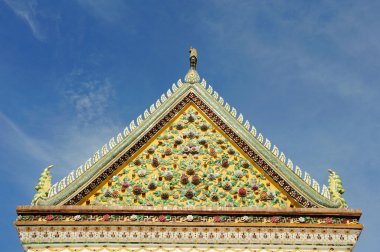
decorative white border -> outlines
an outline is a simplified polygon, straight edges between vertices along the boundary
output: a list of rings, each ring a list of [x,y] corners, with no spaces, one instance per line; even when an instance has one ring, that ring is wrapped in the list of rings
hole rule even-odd
[[[64,245],[58,245],[51,248],[44,248],[40,246],[34,246],[25,250],[28,252],[96,252],[153,252],[151,251],[160,252],[332,252],[330,251],[339,252],[345,252],[350,251],[350,248],[338,247],[322,247],[318,248],[307,246],[287,247],[289,246],[266,246],[264,249],[261,245],[248,246],[250,247],[236,245],[227,247],[223,246],[211,246],[195,244],[184,246],[176,244],[162,246],[155,244],[122,246],[111,244],[100,246],[83,244],[82,244],[68,246]]]
[[[89,243],[98,244],[107,243],[130,244],[148,244],[152,243],[159,244],[224,244],[225,246],[234,245],[291,245],[336,246],[354,246],[360,234],[360,230],[332,228],[328,229],[316,228],[270,227],[207,227],[191,226],[193,227],[161,226],[74,226],[48,226],[18,227],[20,239],[23,245],[35,244],[74,243]]]

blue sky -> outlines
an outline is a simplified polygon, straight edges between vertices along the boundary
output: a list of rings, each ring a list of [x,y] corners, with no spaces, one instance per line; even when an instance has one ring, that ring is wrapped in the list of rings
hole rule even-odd
[[[198,71],[214,88],[290,158],[321,183],[327,183],[328,169],[333,167],[341,176],[346,192],[345,197],[350,207],[363,209],[362,223],[366,225],[355,251],[380,251],[377,239],[380,207],[379,185],[380,96],[380,21],[378,1],[171,1],[119,1],[95,0],[73,1],[2,0],[0,5],[0,168],[2,173],[1,196],[3,200],[1,218],[1,246],[4,251],[22,251],[13,224],[16,205],[30,204],[40,172],[49,164],[54,164],[53,181],[58,180],[77,167],[160,97],[173,83],[184,76],[188,68],[188,49],[191,45],[199,50]]]

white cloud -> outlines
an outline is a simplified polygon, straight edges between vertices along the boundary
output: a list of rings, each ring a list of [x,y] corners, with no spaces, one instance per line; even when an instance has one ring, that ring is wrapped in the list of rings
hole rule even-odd
[[[54,132],[56,135],[49,139],[44,139],[44,146],[51,148],[52,162],[57,165],[54,171],[54,176],[53,180],[56,181],[65,176],[72,170],[83,164],[98,150],[105,144],[106,144],[111,137],[115,136],[121,128],[120,126],[110,120],[111,122],[95,124],[89,124],[85,126],[80,125],[75,121],[71,121],[63,125],[55,126]]]
[[[111,1],[105,0],[78,0],[79,4],[86,10],[94,16],[109,23],[114,23],[122,20],[126,15],[128,11],[126,4],[126,1],[118,0]]]
[[[376,102],[377,99],[372,90],[373,80],[369,81],[363,73],[363,69],[357,70],[356,62],[363,62],[362,67],[367,63],[370,70],[378,60],[379,48],[379,33],[375,32],[379,24],[377,16],[365,13],[370,9],[376,9],[376,2],[372,6],[359,3],[353,6],[322,2],[310,8],[305,8],[278,3],[274,4],[267,3],[253,4],[244,3],[238,4],[217,1],[214,6],[220,15],[206,15],[201,11],[199,16],[204,26],[200,28],[213,34],[213,38],[218,41],[210,41],[214,49],[219,45],[229,44],[227,50],[243,54],[238,55],[240,63],[236,66],[231,66],[230,62],[221,62],[225,68],[237,67],[246,69],[259,68],[264,72],[271,72],[273,77],[282,76],[281,80],[269,80],[268,84],[273,81],[274,85],[286,85],[290,82],[325,91],[345,99],[360,97],[366,101]],[[325,47],[329,49],[335,48],[336,57],[324,50]],[[268,32],[262,32],[263,18],[264,16]],[[222,47],[219,51],[226,51]]]
[[[35,38],[41,41],[45,40],[45,35],[42,31],[39,23],[37,19],[37,2],[33,0],[28,1],[26,0],[4,0],[7,5],[12,9],[12,11],[26,22],[31,30]]]
[[[53,175],[53,181],[57,181],[82,164],[121,130],[124,127],[107,111],[113,91],[111,82],[106,78],[102,81],[98,80],[87,80],[91,77],[83,76],[83,70],[77,70],[68,75],[66,81],[70,82],[65,84],[66,90],[63,90],[64,106],[61,110],[62,112],[49,117],[45,127],[39,129],[39,133],[38,139],[31,137],[26,129],[4,114],[0,111],[0,150],[5,149],[12,157],[22,156],[28,163],[28,169],[26,172],[24,166],[18,166],[8,172],[16,174],[20,173],[27,178],[40,173],[44,167],[50,164],[54,164]],[[29,111],[29,116],[33,117],[33,111]],[[68,112],[71,106],[74,114]],[[31,181],[32,185],[37,181]]]
[[[65,92],[65,96],[68,102],[72,104],[75,108],[78,118],[83,122],[89,122],[95,119],[99,118],[103,116],[113,92],[112,90],[112,86],[109,81],[106,79],[101,81],[99,80],[93,80],[79,83]]]
[[[53,175],[53,180],[56,181],[65,176],[72,170],[84,163],[88,159],[112,137],[122,128],[114,123],[109,123],[90,125],[83,127],[77,124],[75,120],[60,124],[57,124],[53,127],[48,127],[38,140],[30,136],[18,125],[8,117],[0,112],[0,149],[7,150],[8,155],[14,158],[21,157],[28,162],[28,166],[22,165],[16,165],[8,172],[14,174],[15,177],[25,177],[22,181],[41,172],[46,165],[54,164]],[[34,185],[37,181],[30,181]],[[40,166],[34,170],[33,167]]]
[[[4,114],[0,112],[0,138],[2,139],[1,144],[7,146],[7,148],[11,148],[16,150],[31,157],[36,160],[47,163],[51,161],[51,157],[47,151],[43,148],[39,142],[26,134],[20,127]]]

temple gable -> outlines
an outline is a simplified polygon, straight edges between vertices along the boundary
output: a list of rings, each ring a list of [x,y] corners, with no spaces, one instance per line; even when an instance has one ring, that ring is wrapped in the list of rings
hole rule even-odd
[[[201,81],[196,68],[198,54],[196,49],[190,48],[190,68],[184,79],[184,83],[180,80],[175,84],[153,104],[99,150],[83,164],[51,186],[51,165],[43,171],[36,187],[37,192],[32,201],[32,206],[18,206],[15,224],[24,250],[30,252],[107,251],[244,251],[261,252],[336,251],[341,252],[352,251],[363,228],[359,221],[362,210],[349,209],[342,195],[344,191],[341,179],[335,171],[329,170],[329,186],[322,186],[307,173],[296,165],[267,138],[257,131],[255,127],[217,93],[205,80]]]

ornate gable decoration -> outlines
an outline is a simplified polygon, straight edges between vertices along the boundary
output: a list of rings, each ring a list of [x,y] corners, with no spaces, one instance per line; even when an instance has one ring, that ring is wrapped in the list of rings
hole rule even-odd
[[[40,181],[38,193],[33,200],[34,205],[112,205],[137,206],[142,205],[167,206],[225,206],[244,207],[248,206],[263,207],[324,207],[335,208],[347,206],[341,195],[344,191],[339,176],[330,170],[329,188],[323,185],[321,192],[319,183],[310,177],[309,173],[303,172],[274,145],[260,133],[232,107],[209,85],[204,80],[199,83],[199,76],[195,69],[196,63],[196,53],[192,52],[190,60],[191,66],[183,84],[180,80],[154,104],[127,127],[107,144],[83,165],[55,184],[50,187],[50,172],[44,172],[44,179]]]
[[[132,158],[120,167],[122,168],[103,182],[102,186],[83,199],[81,203],[89,205],[125,205],[130,206],[134,205],[155,206],[228,206],[289,207],[294,204],[278,185],[272,184],[263,171],[255,166],[236,145],[225,137],[222,131],[211,122],[191,101],[163,130],[156,138],[152,139]]]

